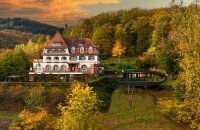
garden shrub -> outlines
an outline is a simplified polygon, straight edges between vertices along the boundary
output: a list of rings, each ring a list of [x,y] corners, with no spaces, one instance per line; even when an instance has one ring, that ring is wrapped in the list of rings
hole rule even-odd
[[[8,95],[11,101],[12,100],[14,102],[19,102],[17,103],[22,102],[23,96],[26,92],[26,91],[25,87],[20,85],[15,85],[17,86],[10,86],[8,91]]]
[[[39,107],[44,106],[46,99],[46,95],[45,88],[41,85],[37,85],[39,86],[35,86],[30,88],[29,89],[25,95],[24,98],[23,98],[26,105],[31,108],[35,108]]]
[[[46,104],[49,108],[49,110],[54,111],[58,110],[57,109],[57,105],[62,102],[64,102],[65,97],[65,93],[61,91],[62,90],[57,87],[52,87],[48,89],[46,93]]]
[[[194,100],[189,102],[185,101],[184,102],[180,102],[173,100],[167,99],[161,99],[159,102],[161,110],[161,113],[171,119],[177,122],[185,123],[189,124],[191,128],[195,129],[200,128],[200,108],[199,110],[200,102],[199,104],[198,100]]]
[[[12,130],[29,130],[44,129],[46,125],[45,119],[47,118],[48,114],[48,113],[44,108],[40,108],[40,110],[36,112],[32,112],[26,109],[20,112],[20,114],[18,116],[20,119],[12,123],[9,129]]]

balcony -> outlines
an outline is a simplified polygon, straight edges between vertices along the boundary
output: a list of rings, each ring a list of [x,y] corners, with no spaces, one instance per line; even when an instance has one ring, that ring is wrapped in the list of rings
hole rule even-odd
[[[41,59],[34,59],[34,61],[32,62],[37,63],[43,63],[43,60]]]
[[[46,70],[45,71],[45,68],[43,72],[54,73],[73,73],[80,72],[78,73],[82,72],[81,73],[83,72],[81,68],[78,68],[76,69],[72,71],[73,70],[67,70],[69,69],[65,70],[56,70],[58,71],[52,70]]]
[[[46,70],[43,68],[33,68],[33,70],[31,72],[35,73],[33,72],[40,73],[55,73],[60,74],[58,73],[63,74],[61,73],[70,74],[88,74],[91,72],[89,70],[85,71],[84,71],[80,68],[75,69],[74,71],[70,70],[57,70],[59,71],[51,70]]]
[[[70,54],[66,53],[44,53],[41,55],[46,56],[68,56]]]

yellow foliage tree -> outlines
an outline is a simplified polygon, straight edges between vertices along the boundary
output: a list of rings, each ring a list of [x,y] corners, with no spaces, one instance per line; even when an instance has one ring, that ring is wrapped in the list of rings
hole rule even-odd
[[[120,42],[122,41],[117,40],[114,45],[112,51],[112,56],[114,57],[118,57],[119,59],[119,63],[120,61],[121,56],[125,53],[126,47],[123,47],[122,43]]]
[[[71,94],[67,97],[65,105],[59,105],[59,109],[61,110],[61,117],[59,117],[57,122],[56,129],[65,130],[90,130],[101,129],[101,114],[98,110],[98,106],[97,106],[99,101],[98,100],[95,92],[93,90],[92,92],[92,87],[90,87],[86,84],[75,81],[75,82],[72,83],[71,88]]]
[[[48,114],[48,113],[45,109],[41,108],[40,111],[35,113],[36,112],[31,112],[28,110],[26,110],[26,109],[19,113],[21,114],[17,115],[19,116],[20,120],[19,122],[16,122],[12,124],[11,123],[10,130],[15,130],[19,129],[20,130],[22,129],[27,130],[31,130],[41,128],[41,127],[43,124],[43,122],[46,118]]]
[[[164,110],[163,112],[168,115],[173,119],[177,121],[185,122],[189,124],[192,128],[196,129],[200,129],[200,73],[200,37],[200,6],[198,5],[191,5],[185,9],[181,9],[176,15],[173,20],[178,24],[174,27],[173,34],[173,41],[177,50],[177,51],[181,58],[179,62],[181,69],[181,73],[179,74],[179,78],[180,84],[175,86],[175,90],[177,90],[181,100],[175,101],[177,100],[167,101],[161,101],[161,106],[164,106]]]

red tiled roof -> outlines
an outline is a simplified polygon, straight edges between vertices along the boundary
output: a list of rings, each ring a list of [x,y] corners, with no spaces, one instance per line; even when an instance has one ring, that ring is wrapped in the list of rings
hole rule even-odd
[[[58,32],[58,33],[55,34],[53,38],[49,41],[45,47],[46,48],[67,48],[67,44],[66,44],[62,35]],[[53,43],[61,43],[61,46],[53,46]]]
[[[65,39],[65,41],[70,48],[74,46],[75,47],[81,47],[81,43],[83,46],[84,47],[91,47],[89,46],[94,47],[96,48],[96,47],[91,40],[92,39],[86,38],[76,38],[78,39],[72,38],[69,38]]]
[[[98,54],[98,52],[97,48],[89,38],[76,38],[78,39],[72,38],[64,38],[60,33],[56,33],[52,39],[48,42],[45,48],[51,48],[55,49],[53,48],[57,49],[62,48],[60,49],[65,48],[69,48],[69,52],[71,53],[71,48],[73,47],[78,48],[82,47],[87,48],[91,47],[89,46],[93,47],[93,51],[94,49],[93,53],[90,54]],[[55,42],[61,43],[61,46],[53,46],[54,41]],[[79,52],[81,51],[76,51],[75,55],[76,54],[80,54]],[[83,54],[89,54],[89,53],[85,51]]]

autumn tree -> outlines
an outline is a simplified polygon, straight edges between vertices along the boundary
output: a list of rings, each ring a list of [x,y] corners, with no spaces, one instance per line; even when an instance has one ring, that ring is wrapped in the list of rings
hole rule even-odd
[[[134,26],[135,26],[135,28],[137,35],[136,48],[136,52],[138,55],[143,53],[147,51],[150,46],[151,42],[151,35],[153,28],[152,30],[152,25],[151,27],[149,20],[150,22],[150,18],[146,16],[141,16],[141,17],[137,19],[137,21]]]
[[[179,64],[181,68],[181,72],[179,75],[179,79],[178,79],[180,83],[176,86],[175,85],[175,89],[179,88],[180,89],[179,93],[184,96],[182,96],[182,100],[164,101],[160,103],[164,106],[165,106],[163,112],[173,119],[177,121],[185,122],[189,124],[193,128],[199,129],[200,127],[200,97],[200,53],[199,55],[200,49],[200,14],[200,6],[198,5],[190,5],[189,7],[185,8],[180,8],[179,12],[175,14],[174,20],[178,24],[174,24],[173,35],[173,41],[177,51],[181,58]]]
[[[116,25],[115,34],[115,38],[116,40],[120,40],[123,44],[123,45],[127,45],[127,33],[123,25],[122,24],[118,24]]]
[[[112,52],[112,56],[114,57],[118,57],[119,59],[119,63],[120,61],[121,56],[125,53],[126,47],[123,47],[121,41],[117,40],[113,47]]]
[[[90,87],[86,84],[75,81],[75,82],[72,83],[71,88],[71,92],[67,97],[65,104],[58,105],[61,112],[61,116],[58,118],[57,122],[56,129],[69,130],[82,130],[97,129],[101,128],[101,114],[98,109],[98,105],[99,101],[98,101],[96,93],[93,90],[92,92],[92,87]]]
[[[39,44],[43,44],[47,42],[47,36],[43,34],[39,36],[37,43]]]
[[[40,107],[44,106],[46,100],[45,89],[43,86],[39,85],[34,87],[33,87],[28,90],[24,96],[24,102],[26,106],[33,109],[38,109],[36,108]]]
[[[179,56],[176,51],[175,52],[174,46],[173,44],[169,42],[170,43],[168,43],[162,46],[165,46],[161,48],[163,49],[159,51],[161,52],[158,53],[157,62],[159,68],[165,70],[165,72],[169,74],[173,80],[173,76],[174,74],[178,74],[178,73],[180,69],[178,62],[179,62]]]
[[[114,41],[114,27],[110,24],[104,24],[104,25],[95,29],[93,34],[92,39],[96,45],[100,48],[100,51],[101,55],[107,56],[111,56],[112,54],[112,52],[111,52]]]
[[[12,123],[9,129],[11,130],[15,130],[19,129],[19,130],[23,129],[26,130],[43,129],[46,127],[47,123],[45,121],[48,115],[48,112],[43,108],[42,108],[37,112],[32,112],[26,109],[25,109],[19,113],[18,118],[19,116],[19,120],[16,121]]]
[[[12,75],[21,75],[25,74],[27,66],[23,56],[19,53],[15,53],[14,51],[10,50],[9,50],[5,52],[0,56],[0,80],[4,80],[7,76]]]

